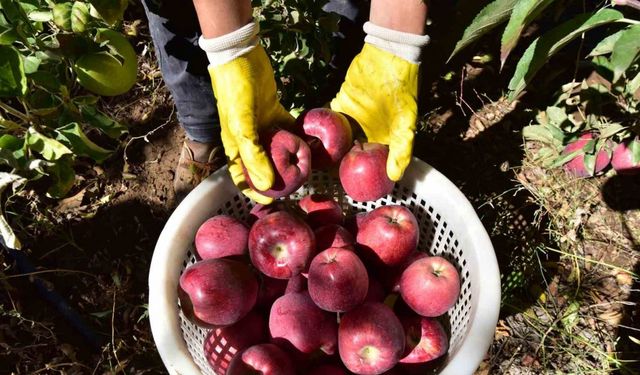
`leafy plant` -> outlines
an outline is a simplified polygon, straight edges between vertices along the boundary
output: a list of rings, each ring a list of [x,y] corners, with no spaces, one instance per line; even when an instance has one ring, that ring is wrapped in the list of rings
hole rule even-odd
[[[87,94],[81,87],[82,81],[78,82],[75,62],[84,57],[98,54],[112,60],[112,67],[124,66],[126,57],[121,54],[121,49],[101,37],[107,28],[119,22],[127,4],[127,0],[96,0],[67,2],[46,0],[0,0],[0,165],[2,169],[30,181],[41,180],[48,196],[54,198],[64,197],[75,184],[74,164],[81,157],[100,164],[111,155],[112,150],[99,145],[95,141],[111,144],[128,131],[126,127],[99,111],[96,106],[99,97]],[[101,67],[94,66],[98,74]],[[3,231],[5,240],[10,237]]]
[[[619,47],[617,55],[621,55],[614,59],[616,65],[614,72],[616,80],[637,60],[640,44],[640,38],[635,38],[639,21],[626,18],[621,11],[605,6],[573,16],[533,40],[520,58],[508,86],[510,100],[520,96],[541,68],[548,62],[550,58],[567,45],[594,28],[612,24],[631,25],[624,30],[629,31],[625,38],[626,48]],[[455,48],[450,58],[479,38],[506,21],[507,23],[501,38],[501,63],[503,66],[520,41],[523,33],[532,22],[541,18],[548,9],[554,8],[554,20],[568,15],[567,2],[559,0],[494,0],[481,11],[467,28]],[[636,6],[635,2],[618,0],[617,4]]]
[[[282,96],[283,105],[289,109],[298,110],[310,105],[316,105],[314,93],[318,93],[331,82],[326,79],[333,69],[330,64],[333,55],[332,50],[331,38],[332,34],[338,31],[339,14],[324,11],[323,6],[329,1],[287,0],[254,0],[253,4],[255,11],[259,18],[262,41],[266,46],[275,68],[278,86]]]
[[[581,82],[574,82],[564,85],[554,104],[539,112],[536,117],[536,124],[526,126],[523,130],[523,135],[526,139],[540,142],[543,146],[537,151],[537,158],[545,167],[559,167],[579,155],[585,155],[585,160],[592,168],[595,164],[595,156],[602,150],[611,153],[612,145],[630,140],[640,135],[640,120],[638,116],[640,109],[640,68],[637,63],[624,71],[635,78],[627,80],[621,76],[616,78],[617,60],[622,52],[616,52],[620,48],[627,49],[627,41],[621,37],[626,33],[635,32],[633,27],[607,38],[597,45],[591,53],[594,70],[590,76]],[[574,141],[584,133],[591,133],[597,136],[575,152],[569,153],[562,152],[567,144]],[[633,160],[640,161],[640,149],[632,148]]]

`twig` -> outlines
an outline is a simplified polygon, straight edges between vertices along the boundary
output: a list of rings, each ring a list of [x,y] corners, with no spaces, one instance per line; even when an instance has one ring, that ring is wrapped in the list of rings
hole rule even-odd
[[[118,363],[118,369],[122,370],[123,372],[122,364],[120,363],[115,345],[115,327],[114,323],[115,319],[116,295],[116,289],[114,289],[113,296],[112,312],[111,323],[111,344],[113,353],[117,363]]]
[[[29,123],[29,118],[24,114],[15,109],[8,105],[0,101],[0,108],[1,108],[8,113],[18,118],[22,121],[26,123]]]
[[[152,135],[159,130],[170,123],[172,121],[174,112],[175,112],[175,107],[172,107],[171,113],[169,115],[168,119],[163,123],[157,127],[151,130],[144,135],[131,137],[126,143],[123,151],[125,164],[128,162],[127,149],[130,144],[135,140],[144,139],[145,142],[150,143],[148,137]]]
[[[80,366],[85,368],[90,369],[89,367],[83,364],[76,362],[64,362],[66,363],[48,364],[44,367],[32,373],[35,374],[53,369],[58,367],[67,366]]]
[[[78,273],[94,277],[98,277],[96,275],[88,272],[76,270],[66,269],[55,269],[51,270],[47,270],[37,271],[26,273],[15,275],[11,275],[0,278],[0,280],[6,280],[8,279],[34,275],[48,273],[54,273],[58,272],[63,273]]]

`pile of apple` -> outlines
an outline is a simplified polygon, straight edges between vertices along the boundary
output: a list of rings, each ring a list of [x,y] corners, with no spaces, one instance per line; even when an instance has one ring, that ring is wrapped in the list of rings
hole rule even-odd
[[[197,231],[194,242],[199,260],[185,269],[180,278],[179,292],[183,313],[195,324],[210,329],[203,348],[205,357],[216,373],[229,375],[248,374],[410,374],[430,366],[448,351],[448,335],[439,320],[457,301],[460,291],[460,280],[456,268],[445,259],[418,250],[419,225],[412,211],[400,205],[381,206],[369,212],[347,215],[332,196],[313,194],[298,200],[277,200],[269,206],[254,205],[246,222],[227,215],[217,215],[205,221]],[[392,191],[393,185],[386,175],[387,146],[369,143],[353,145],[351,126],[345,117],[328,109],[314,109],[300,116],[293,132],[280,129],[264,137],[264,148],[271,157],[276,175],[276,185],[262,193],[280,199],[295,191],[307,180],[310,165],[320,169],[338,167],[342,187],[354,200],[376,200]]]

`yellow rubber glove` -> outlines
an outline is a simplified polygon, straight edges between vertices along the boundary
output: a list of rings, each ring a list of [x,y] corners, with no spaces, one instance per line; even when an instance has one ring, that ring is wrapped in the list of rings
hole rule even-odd
[[[389,156],[387,162],[387,174],[391,180],[398,181],[402,176],[411,159],[417,115],[418,73],[420,66],[365,42],[363,49],[353,60],[347,72],[345,80],[339,92],[330,105],[333,110],[347,114],[357,121],[363,130],[368,141],[389,145]]]
[[[258,45],[249,52],[224,64],[209,68],[214,94],[216,98],[221,127],[221,137],[227,158],[229,171],[234,184],[246,195],[258,203],[269,204],[273,199],[260,194],[249,187],[242,172],[244,165],[256,189],[264,191],[269,189],[274,182],[274,172],[270,161],[260,144],[258,136],[259,132],[267,128],[277,126],[287,127],[293,123],[294,119],[284,108],[278,100],[273,70],[269,60],[262,46]]]

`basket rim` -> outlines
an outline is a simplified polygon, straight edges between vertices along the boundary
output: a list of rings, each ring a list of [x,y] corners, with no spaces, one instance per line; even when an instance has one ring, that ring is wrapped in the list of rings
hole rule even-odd
[[[211,210],[200,203],[205,195],[224,194],[238,194],[233,184],[227,183],[230,179],[226,165],[216,171],[204,180],[179,204],[166,222],[155,246],[149,270],[149,299],[148,310],[152,334],[158,351],[169,374],[201,374],[201,370],[192,358],[180,330],[179,312],[176,304],[179,273],[184,256],[184,249],[192,242],[186,218],[195,211],[200,212]],[[472,307],[467,332],[456,353],[441,371],[439,375],[450,375],[471,374],[476,370],[492,342],[500,308],[500,274],[493,246],[488,234],[471,204],[461,191],[445,176],[427,163],[414,156],[405,174],[404,179],[423,176],[425,183],[443,185],[456,203],[456,214],[465,218],[465,229],[474,239],[471,247],[482,253],[482,288],[477,287],[478,282],[471,284],[475,303]],[[475,274],[476,279],[481,275]]]

